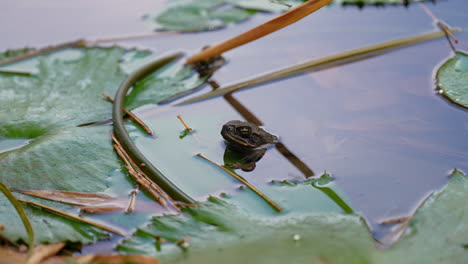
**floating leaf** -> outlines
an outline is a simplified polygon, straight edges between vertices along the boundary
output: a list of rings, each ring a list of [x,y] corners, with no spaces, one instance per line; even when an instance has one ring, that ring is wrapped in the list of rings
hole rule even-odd
[[[236,7],[230,4],[231,1],[227,0],[180,0],[176,1],[171,1],[170,5],[161,13],[155,18],[156,22],[161,25],[163,30],[188,31],[197,31],[218,29],[232,23],[237,23],[245,20],[255,13],[241,8]]]
[[[133,109],[139,106],[147,104],[154,104],[163,100],[166,100],[175,94],[179,94],[182,92],[187,92],[197,88],[204,84],[207,78],[207,76],[200,77],[191,67],[179,62],[180,63],[174,62],[158,70],[154,73],[149,75],[145,78],[137,82],[126,98],[126,108]]]
[[[464,246],[468,241],[468,202],[468,176],[458,170],[454,170],[447,185],[424,202],[411,221],[407,231],[403,237],[389,250],[382,253],[379,260],[374,263],[465,263],[468,258],[468,253]]]
[[[63,50],[2,66],[6,71],[19,65],[35,72],[35,78],[7,75],[0,75],[0,104],[3,108],[0,112],[0,136],[3,141],[11,139],[27,140],[27,144],[8,148],[9,151],[0,152],[0,180],[10,189],[28,189],[57,190],[81,192],[102,192],[108,188],[108,178],[111,172],[121,166],[112,149],[108,126],[75,127],[84,122],[103,120],[110,118],[112,105],[101,97],[102,91],[113,95],[122,81],[128,74],[124,71],[142,64],[149,54],[147,51],[127,50],[117,47],[111,48],[84,48]],[[90,243],[107,236],[105,232],[73,220],[65,219],[28,206],[26,209],[36,233],[36,243],[67,241]],[[0,198],[0,222],[6,229],[0,233],[13,241],[28,239],[26,233],[17,226],[18,221],[5,198]],[[46,205],[76,214],[76,210],[69,206],[47,201],[39,201]],[[164,86],[150,86],[170,96],[172,87]],[[6,58],[26,52],[20,51],[0,53],[0,58]],[[133,107],[139,106],[136,102]]]
[[[301,263],[306,259],[315,259],[320,256],[326,258],[335,263],[370,263],[370,258],[374,245],[363,221],[357,216],[340,214],[337,208],[326,213],[307,203],[318,203],[315,199],[319,193],[311,185],[311,181],[294,187],[288,186],[272,186],[270,192],[277,195],[282,192],[286,192],[281,200],[287,210],[285,214],[278,214],[266,206],[260,206],[254,201],[255,197],[244,191],[239,195],[228,196],[224,199],[210,197],[207,203],[201,203],[199,209],[185,208],[181,216],[167,216],[154,218],[150,224],[141,228],[135,233],[133,238],[124,240],[117,248],[121,251],[127,253],[141,253],[157,256],[168,263],[210,263],[217,259],[227,263],[237,263],[248,260],[254,263],[267,263],[289,261]],[[185,237],[189,238],[188,258],[184,256],[177,243]],[[157,250],[155,237],[159,237],[168,242],[161,244],[161,251]]]
[[[461,52],[456,52],[455,56],[447,60],[439,69],[436,75],[438,86],[446,97],[450,99],[453,102],[464,107],[468,108],[468,54]]]
[[[118,246],[118,250],[128,253],[142,253],[159,257],[167,263],[209,263],[222,261],[224,263],[240,263],[244,262],[261,263],[284,262],[301,263],[347,263],[463,263],[466,259],[466,239],[468,235],[467,201],[468,195],[468,177],[455,169],[446,187],[433,195],[418,210],[412,221],[408,232],[394,247],[387,251],[381,251],[376,249],[364,224],[358,216],[337,214],[336,212],[320,213],[299,207],[308,205],[304,202],[298,203],[298,207],[284,206],[292,210],[283,214],[265,216],[265,211],[249,208],[254,203],[239,199],[237,195],[220,199],[212,197],[205,203],[201,203],[199,209],[185,208],[182,215],[157,217],[148,225],[139,229],[131,239],[126,239]],[[312,180],[304,182],[304,185],[285,182],[272,188],[292,188],[288,200],[294,200],[294,193],[300,190],[296,188],[320,182]],[[189,239],[183,250],[181,242],[185,236]],[[328,182],[325,177],[321,183]]]

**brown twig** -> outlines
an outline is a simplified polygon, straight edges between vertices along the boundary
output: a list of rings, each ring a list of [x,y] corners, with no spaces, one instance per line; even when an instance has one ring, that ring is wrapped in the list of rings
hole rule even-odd
[[[383,225],[398,223],[401,223],[406,222],[412,219],[410,218],[412,217],[399,217],[401,218],[397,218],[385,220],[379,223]]]
[[[423,3],[422,2],[418,4],[423,10],[436,24],[445,34],[447,40],[451,48],[456,53],[456,49],[452,41],[456,44],[458,43],[458,39],[455,36],[451,30],[449,26],[448,26],[442,21],[434,15],[430,9]]]
[[[140,184],[162,205],[168,209],[166,201],[168,201],[176,210],[180,211],[180,210],[176,202],[160,188],[160,187],[150,180],[148,176],[143,173],[139,167],[130,157],[125,151],[120,143],[114,135],[110,132],[112,139],[115,143],[114,148],[117,153],[126,164],[126,167],[130,175],[135,178],[136,181]]]
[[[35,56],[52,52],[58,50],[66,48],[71,48],[85,45],[86,41],[82,39],[74,41],[73,41],[53,46],[51,46],[37,50],[34,50],[17,56],[13,57],[0,61],[0,65],[3,65],[15,62]]]
[[[279,212],[283,211],[283,208],[276,203],[250,183],[242,177],[236,174],[224,167],[210,160],[206,157],[200,153],[199,153],[195,155],[198,156],[222,169],[223,170],[248,187],[249,188],[268,203],[276,210]]]
[[[145,181],[144,177],[134,169],[124,153],[123,149],[121,149],[116,143],[113,147],[118,155],[126,164],[125,168],[128,170],[129,175],[133,177],[136,181],[138,183],[144,187],[156,200],[158,203],[165,207],[167,207],[167,203],[161,197],[161,196],[156,193],[150,186],[147,181]]]
[[[179,202],[176,202],[177,205],[181,207],[186,207],[195,208],[199,208],[199,206],[195,204],[191,204]]]
[[[333,0],[310,0],[278,16],[267,22],[237,36],[203,50],[199,53],[187,59],[186,63],[192,63],[220,55],[225,52],[232,49],[250,42],[269,34],[296,22],[326,5],[328,4]]]
[[[154,137],[154,135],[151,129],[139,118],[134,114],[125,108],[122,108],[122,109],[128,116],[145,130],[145,132],[153,137]],[[114,103],[114,101],[108,94],[104,93],[101,94],[109,101],[109,102]]]
[[[181,115],[177,115],[177,118],[181,121],[184,126],[189,132],[193,134],[193,132],[192,127],[191,129],[182,117]]]
[[[23,203],[24,203],[38,207],[47,211],[49,211],[62,216],[68,217],[81,222],[91,225],[104,230],[121,236],[125,236],[124,234],[119,231],[113,229],[97,223],[90,221],[86,219],[82,218],[76,216],[62,211],[51,207],[40,204],[35,202],[23,200],[21,199],[16,199],[19,201]]]
[[[175,31],[165,31],[163,32],[158,32],[149,34],[133,35],[117,37],[105,38],[98,39],[94,40],[86,41],[86,45],[90,45],[102,43],[114,42],[131,40],[156,37],[178,34],[181,32]]]
[[[127,208],[125,211],[125,213],[130,213],[134,212],[135,209],[136,197],[140,188],[140,187],[139,183],[134,190],[132,190]]]

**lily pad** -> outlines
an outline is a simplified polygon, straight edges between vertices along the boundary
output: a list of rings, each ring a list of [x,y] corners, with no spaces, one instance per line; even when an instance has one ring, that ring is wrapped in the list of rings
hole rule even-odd
[[[224,195],[223,199],[211,197],[204,203],[200,203],[200,209],[185,208],[181,216],[166,216],[154,218],[151,223],[139,229],[131,239],[124,240],[118,247],[121,252],[130,253],[140,253],[156,256],[167,262],[198,263],[212,261],[217,258],[228,263],[247,260],[257,263],[269,263],[273,260],[279,261],[289,259],[299,263],[303,260],[323,254],[332,261],[355,263],[369,263],[368,253],[375,247],[364,223],[358,216],[350,214],[345,215],[340,207],[335,204],[323,193],[312,185],[320,183],[336,189],[325,174],[320,180],[314,179],[297,183],[285,182],[272,184],[266,191],[273,199],[277,199],[286,209],[284,213],[278,214],[263,203],[259,203],[260,199],[246,189],[233,195]],[[185,246],[180,244],[184,237],[189,237],[188,259],[182,252]],[[156,236],[169,242],[158,245]],[[258,254],[258,252],[268,252],[268,254]],[[326,237],[334,237],[327,241]]]
[[[468,206],[467,202],[468,196],[468,176],[458,170],[454,170],[446,186],[432,195],[418,210],[416,214],[411,221],[406,233],[394,247],[387,251],[382,253],[379,260],[374,263],[465,263],[468,258],[468,253],[465,247],[468,243]]]
[[[2,108],[0,115],[0,136],[3,140],[15,138],[29,141],[25,144],[0,152],[0,181],[11,189],[33,189],[90,192],[104,192],[108,187],[108,179],[112,172],[121,166],[113,151],[109,134],[111,126],[75,127],[79,124],[91,121],[105,120],[111,117],[111,103],[105,101],[100,93],[104,92],[113,95],[127,74],[125,70],[142,64],[150,53],[147,51],[127,50],[117,47],[110,48],[85,48],[64,50],[2,66],[5,70],[20,64],[36,72],[34,77],[0,75],[0,104]],[[77,222],[52,215],[34,208],[29,208],[28,213],[36,233],[37,242],[48,243],[66,240],[85,243],[89,243],[106,236],[105,232]],[[26,240],[25,233],[18,229],[13,228],[17,221],[4,198],[0,198],[0,223],[7,227],[2,234],[12,240]],[[146,84],[168,95],[173,87],[161,85],[154,86],[149,79]],[[2,53],[0,58],[6,58],[26,52],[27,49]],[[133,107],[149,102],[134,100]],[[64,209],[71,210],[76,214],[71,207],[65,206]],[[51,204],[51,201],[40,201],[45,204]],[[113,176],[125,177],[120,173]],[[166,79],[170,79],[170,74],[166,74]],[[172,91],[178,93],[181,89]]]
[[[151,223],[139,229],[131,239],[125,239],[118,247],[119,251],[127,253],[141,253],[159,257],[167,263],[209,263],[213,262],[234,263],[244,262],[259,263],[285,262],[302,263],[349,263],[464,263],[467,253],[465,248],[468,231],[467,199],[468,177],[461,172],[455,169],[446,187],[434,194],[419,208],[403,238],[392,249],[385,251],[377,250],[364,223],[358,216],[341,214],[337,212],[319,212],[308,209],[302,211],[297,208],[288,212],[274,216],[265,217],[261,210],[247,210],[252,203],[236,203],[236,195],[222,199],[210,197],[206,203],[201,203],[199,209],[185,208],[180,216],[166,216],[153,218]],[[297,197],[298,185],[283,184],[271,188],[292,188],[293,192],[289,195],[291,202]],[[300,205],[307,206],[307,202]]]
[[[158,24],[162,25],[164,30],[187,31],[198,31],[219,29],[229,24],[241,22],[245,20],[255,13],[245,9],[239,8],[230,4],[231,1],[214,0],[199,0],[195,1],[191,0],[181,0],[179,1],[172,1],[166,10],[159,14],[155,19]]]
[[[133,109],[146,104],[153,104],[168,99],[172,96],[184,92],[188,92],[199,87],[204,84],[208,76],[201,76],[189,66],[179,63],[174,62],[159,70],[136,83],[131,91],[126,98],[126,108]]]
[[[454,57],[449,59],[441,66],[437,72],[436,76],[437,82],[439,88],[445,96],[453,102],[464,107],[468,108],[468,54],[461,52],[457,52]]]

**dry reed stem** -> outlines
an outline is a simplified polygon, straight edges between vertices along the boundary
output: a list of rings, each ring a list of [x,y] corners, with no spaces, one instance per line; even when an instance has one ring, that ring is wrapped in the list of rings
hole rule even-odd
[[[126,207],[125,213],[133,213],[135,210],[136,197],[140,189],[140,185],[138,183],[136,187],[132,192],[131,191],[129,202],[127,208]]]
[[[398,218],[385,220],[379,223],[385,225],[390,224],[406,222],[412,219],[410,218],[412,217],[402,217]]]
[[[66,48],[70,48],[75,47],[86,45],[86,41],[82,39],[74,41],[73,41],[60,44],[59,45],[51,46],[37,50],[35,50],[10,58],[0,61],[0,65],[3,65],[15,62],[35,56],[47,53]]]
[[[155,198],[158,203],[165,207],[167,207],[167,203],[162,199],[160,195],[159,195],[152,189],[150,185],[139,172],[136,171],[132,165],[125,152],[119,145],[115,144],[113,146],[119,157],[123,160],[126,165],[125,167],[128,171],[129,175],[131,176],[141,185]]]
[[[102,43],[114,42],[131,40],[156,37],[178,34],[181,32],[175,31],[165,31],[163,32],[158,32],[150,34],[133,35],[117,37],[105,38],[98,39],[94,40],[86,41],[86,45],[90,45]]]
[[[195,208],[199,208],[199,206],[195,204],[191,204],[180,202],[175,202],[178,206],[185,207]]]
[[[154,135],[151,129],[138,117],[134,114],[128,110],[126,108],[122,107],[122,110],[134,121],[139,125],[142,127],[145,132],[153,137],[154,137]],[[114,103],[114,101],[110,96],[105,93],[102,93],[102,94],[109,102]]]
[[[23,203],[24,203],[38,207],[47,211],[53,212],[53,213],[68,217],[81,222],[97,227],[104,230],[121,236],[126,236],[124,234],[118,231],[100,224],[90,221],[86,219],[82,218],[76,216],[62,211],[51,207],[40,204],[35,202],[23,200],[21,199],[16,199],[19,201]]]
[[[200,153],[199,153],[195,155],[198,156],[215,165],[223,170],[248,187],[249,188],[268,203],[276,210],[279,212],[283,211],[283,208],[276,203],[250,183],[242,177],[236,174],[222,166],[210,160],[206,157]]]
[[[142,184],[144,188],[150,192],[155,198],[159,203],[165,207],[167,207],[167,203],[159,197],[162,197],[172,205],[176,210],[180,210],[174,200],[166,193],[156,184],[150,180],[148,176],[143,173],[136,164],[131,158],[125,151],[122,146],[113,133],[110,133],[112,139],[115,143],[114,148],[117,153],[126,164],[128,171],[129,169],[129,174],[136,179],[138,183]],[[159,195],[153,195],[155,190]]]
[[[250,42],[269,34],[296,22],[326,5],[330,3],[333,0],[310,0],[276,17],[269,21],[239,35],[230,39],[210,47],[187,59],[186,63],[193,63],[199,61],[208,59],[212,57],[217,56],[227,51]]]
[[[155,198],[158,203],[167,208],[168,205],[167,204],[165,200],[152,188],[151,187],[145,179],[137,172],[133,170],[130,170],[131,169],[127,166],[126,165],[127,170],[129,170],[129,174],[141,185]]]
[[[458,42],[458,40],[453,33],[450,28],[446,24],[433,14],[431,10],[423,3],[419,3],[419,5],[423,10],[436,24],[445,34],[445,35],[450,46],[453,51],[456,52],[456,48],[452,42],[452,39],[456,45]]]
[[[177,115],[177,117],[182,123],[187,130],[192,134],[193,134],[193,132],[192,127],[191,129],[182,117],[181,115]]]

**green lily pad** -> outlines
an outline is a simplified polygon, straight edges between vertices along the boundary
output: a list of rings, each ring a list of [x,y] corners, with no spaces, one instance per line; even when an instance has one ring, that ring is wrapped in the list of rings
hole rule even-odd
[[[389,250],[382,253],[379,260],[374,263],[465,263],[468,258],[468,252],[465,247],[468,243],[468,176],[458,170],[454,170],[448,183],[445,187],[433,194],[418,210],[416,214],[411,221],[409,226],[403,237]]]
[[[216,258],[229,263],[248,259],[254,263],[268,263],[277,258],[281,260],[291,258],[298,262],[325,252],[334,261],[347,260],[351,263],[368,263],[368,254],[374,246],[364,223],[358,216],[351,214],[342,214],[343,210],[313,185],[324,185],[337,189],[325,174],[321,179],[314,179],[297,183],[287,182],[273,183],[266,191],[272,199],[276,199],[286,210],[282,213],[277,213],[264,203],[255,195],[248,190],[242,190],[233,195],[223,195],[223,199],[211,197],[204,203],[200,203],[200,209],[185,208],[181,216],[170,216],[156,217],[147,225],[139,229],[131,239],[126,239],[117,247],[123,253],[140,253],[156,256],[167,262],[198,263],[205,261],[210,262]],[[188,258],[182,253],[183,245],[176,243],[185,237],[189,238]],[[156,235],[169,242],[159,245],[155,240]],[[257,254],[267,250],[269,254]],[[333,241],[323,238],[334,237]]]
[[[453,102],[464,107],[468,108],[468,54],[461,52],[457,52],[454,57],[449,59],[441,66],[437,72],[436,76],[437,82],[439,88],[443,94],[445,96]]]
[[[60,216],[47,212],[35,207],[22,204],[35,232],[35,243],[56,243],[64,241],[77,242],[88,244],[96,242],[101,239],[111,237],[107,232],[93,226],[68,218]],[[12,206],[5,198],[0,196],[0,222],[5,228],[1,232],[2,236],[6,237],[12,241],[26,241],[27,235],[23,225],[19,224],[21,220]],[[77,215],[77,210],[69,206],[62,204],[33,198],[26,196],[15,194],[17,198],[33,201],[67,212],[71,214]]]
[[[199,0],[195,1],[191,0],[180,0],[178,1],[171,1],[170,5],[161,13],[155,18],[156,22],[161,25],[163,30],[186,31],[198,31],[219,29],[233,23],[238,23],[245,20],[255,13],[245,9],[239,8],[230,4],[231,1],[215,0]]]
[[[0,140],[5,147],[0,152],[0,181],[11,189],[40,189],[91,192],[103,192],[108,188],[109,177],[126,177],[120,173],[111,173],[122,166],[113,151],[109,134],[111,126],[75,127],[81,123],[110,119],[112,104],[103,99],[101,93],[105,92],[112,96],[126,76],[128,71],[145,63],[150,54],[148,51],[128,50],[117,47],[111,48],[85,48],[64,50],[2,66],[4,70],[20,66],[34,73],[34,77],[0,74],[0,104],[2,108],[0,115]],[[49,214],[35,208],[29,208],[28,213],[36,233],[36,241],[42,243],[51,243],[61,241],[70,241],[88,243],[107,237],[107,233],[78,222]],[[0,223],[7,228],[0,233],[12,240],[26,240],[26,235],[17,224],[17,218],[13,217],[14,213],[5,199],[0,198]],[[146,80],[145,85],[169,96],[180,91],[156,79]],[[27,49],[0,53],[0,58],[4,59],[26,52]],[[165,79],[169,83],[173,74],[177,80],[181,80],[180,73],[166,72]],[[192,89],[189,85],[193,83],[199,84],[197,75],[189,78],[190,82],[183,88]],[[132,108],[148,102],[137,98],[132,101]],[[69,207],[61,206],[66,210],[74,210]],[[47,200],[39,203],[50,204]],[[152,85],[153,81],[161,85]],[[154,104],[159,99],[154,97]]]
[[[468,177],[461,172],[455,169],[446,187],[434,194],[419,208],[406,233],[394,247],[386,251],[377,250],[364,223],[358,216],[351,214],[344,215],[337,212],[322,212],[312,210],[307,203],[302,201],[297,203],[298,207],[294,207],[296,197],[301,196],[306,197],[307,189],[296,189],[302,186],[308,186],[310,182],[302,184],[285,183],[272,185],[271,189],[282,188],[290,188],[288,197],[292,204],[284,207],[292,209],[282,214],[265,214],[264,210],[252,207],[252,203],[239,198],[242,193],[220,199],[211,197],[204,203],[200,203],[200,209],[185,208],[180,216],[156,217],[147,225],[138,229],[132,238],[126,239],[118,246],[118,250],[125,253],[139,253],[156,256],[167,263],[209,263],[213,262],[234,263],[248,262],[255,263],[289,262],[294,263],[451,263],[463,263],[466,259],[466,248],[468,233],[467,197]],[[278,190],[269,190],[277,194]]]

